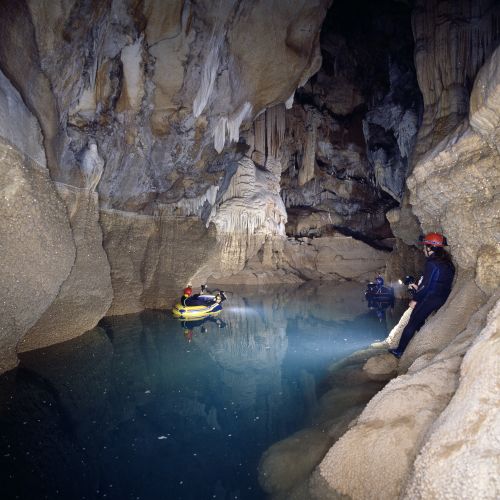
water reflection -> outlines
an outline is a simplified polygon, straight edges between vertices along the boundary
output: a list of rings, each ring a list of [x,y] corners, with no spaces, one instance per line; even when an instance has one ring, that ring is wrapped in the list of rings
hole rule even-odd
[[[272,444],[315,422],[322,405],[322,382],[330,364],[386,335],[386,324],[371,314],[362,298],[362,287],[345,283],[335,287],[330,284],[309,284],[305,286],[232,290],[220,317],[200,322],[182,322],[161,311],[148,311],[135,315],[107,318],[95,329],[73,341],[23,355],[21,367],[0,379],[0,445],[5,452],[0,459],[0,482],[4,491],[1,498],[93,498],[140,499],[261,498],[265,496],[258,486],[256,468],[262,452]],[[327,418],[335,420],[335,411],[330,411]]]

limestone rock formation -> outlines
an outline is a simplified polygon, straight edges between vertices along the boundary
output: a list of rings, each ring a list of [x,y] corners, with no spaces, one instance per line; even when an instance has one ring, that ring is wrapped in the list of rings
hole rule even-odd
[[[500,224],[500,198],[498,192],[500,184],[500,173],[498,167],[500,159],[498,148],[491,145],[486,139],[491,133],[487,127],[476,126],[485,136],[464,122],[449,139],[444,140],[418,163],[408,181],[411,194],[410,200],[425,230],[442,227],[452,248],[454,257],[461,268],[476,270],[476,282],[489,293],[498,286],[500,282],[491,276],[499,277],[496,253],[500,252],[497,230]],[[476,100],[478,108],[471,109],[471,120],[481,122],[481,113],[487,113],[485,108],[499,102],[500,87],[491,82],[489,87],[492,91],[482,108]],[[484,72],[490,72],[500,62],[500,50],[497,49],[485,66]],[[475,96],[481,93],[482,79],[476,82]],[[488,273],[483,272],[485,261],[491,266]],[[477,268],[480,261],[482,269]]]
[[[268,494],[272,495],[289,490],[294,486],[307,478],[311,470],[324,455],[331,445],[332,438],[319,429],[310,428],[298,432],[286,439],[275,444],[267,450],[261,459],[259,466],[259,482],[261,486]]]
[[[86,144],[92,138],[105,162],[98,190],[102,207],[151,211],[153,202],[169,191],[169,198],[198,196],[213,181],[206,168],[216,157],[214,147],[220,153],[225,146],[238,141],[240,129],[268,107],[288,100],[298,86],[308,80],[321,64],[318,34],[329,0],[293,2],[207,2],[165,2],[150,0],[138,4],[127,1],[95,6],[59,0],[46,5],[35,2],[5,2],[5,15],[1,25],[3,44],[2,65],[40,120],[50,154],[49,166],[54,180],[81,187],[83,180],[78,170]],[[23,36],[26,42],[27,60],[15,62],[11,56]],[[197,182],[186,189],[171,189],[179,174]],[[28,64],[34,81],[43,82],[36,86],[29,86],[24,79]],[[137,175],[132,181],[128,175],[132,165]],[[20,25],[20,19],[29,19],[25,26]]]
[[[449,405],[432,426],[428,439],[417,457],[405,494],[405,498],[422,498],[452,496],[465,498],[478,497],[489,499],[496,498],[500,491],[498,445],[499,414],[498,409],[498,361],[500,353],[499,335],[500,327],[499,321],[500,305],[497,292],[496,304],[489,312],[486,323],[467,353],[461,366],[459,386]]]
[[[456,128],[467,115],[469,108],[469,98],[474,80],[479,70],[498,43],[498,33],[495,22],[500,12],[498,3],[493,0],[484,0],[477,2],[462,0],[455,2],[442,2],[431,0],[417,0],[413,15],[413,28],[415,39],[415,60],[419,85],[424,99],[424,113],[422,125],[419,131],[415,155],[419,158],[435,146]]]
[[[41,133],[36,121],[26,108],[19,94],[4,77],[0,74],[0,106],[2,118],[0,129],[0,205],[1,209],[0,226],[1,267],[0,294],[2,302],[2,313],[0,323],[0,373],[17,365],[16,346],[24,334],[39,318],[55,298],[61,285],[70,272],[75,258],[75,249],[64,205],[58,197],[45,166],[45,156],[40,143]]]
[[[17,333],[7,341],[11,366],[16,342],[33,326],[20,349],[29,349],[68,339],[95,325],[105,313],[113,296],[110,314],[133,312],[148,307],[168,307],[186,281],[238,273],[267,243],[269,248],[282,246],[286,211],[280,196],[281,165],[277,149],[284,136],[283,102],[289,106],[296,87],[305,83],[320,66],[319,29],[330,1],[300,2],[198,2],[125,1],[99,5],[61,0],[48,3],[5,0],[0,21],[0,79],[1,93],[0,136],[49,172],[31,175],[40,192],[48,194],[47,209],[54,210],[54,231],[38,221],[48,242],[54,240],[55,250],[67,260],[45,275],[43,253],[29,254],[29,243],[21,254],[27,262],[39,260],[33,283],[43,280],[47,298],[34,308],[29,320],[18,321]],[[262,112],[269,119],[263,142],[259,131],[254,150],[239,142],[240,130],[247,133],[254,118]],[[9,169],[17,169],[21,161],[10,148],[4,157]],[[17,189],[15,207],[23,203],[24,190]],[[59,200],[50,181],[54,181],[66,207]],[[48,214],[44,207],[33,220]],[[262,150],[267,157],[262,164],[258,153]],[[10,241],[11,233],[4,233],[1,240]],[[23,266],[28,280],[29,266]],[[71,318],[61,316],[71,310]],[[250,36],[253,49],[248,51]]]
[[[111,280],[113,288],[113,300],[108,315],[126,314],[140,311],[145,308],[160,308],[169,307],[182,289],[207,256],[208,243],[215,244],[214,232],[207,230],[198,218],[167,216],[156,216],[141,215],[111,210],[102,210],[100,220],[103,233],[104,246],[111,268]]]
[[[95,327],[100,319],[106,314],[111,304],[113,293],[110,276],[110,270],[106,254],[102,246],[102,232],[98,223],[99,213],[96,193],[64,185],[58,184],[57,189],[66,206],[76,249],[76,257],[69,275],[62,285],[55,299],[21,341],[18,347],[18,352],[44,347],[73,338]]]
[[[383,2],[376,5],[369,2],[334,2],[323,24],[321,43],[323,62],[321,70],[301,89],[296,91],[293,107],[286,114],[286,130],[283,151],[283,197],[289,213],[287,232],[290,236],[318,236],[331,234],[332,228],[374,240],[392,236],[384,213],[401,201],[411,153],[415,141],[421,114],[421,99],[412,62],[413,41],[408,6]]]
[[[500,249],[498,245],[498,175],[497,120],[492,110],[498,107],[496,78],[500,55],[497,49],[486,63],[475,83],[470,113],[470,124],[464,119],[468,97],[465,87],[448,85],[452,72],[446,75],[446,82],[436,95],[429,89],[432,80],[425,69],[448,72],[450,59],[440,63],[423,56],[425,41],[417,39],[417,66],[426,104],[439,119],[431,124],[425,116],[420,135],[418,160],[408,181],[412,209],[425,231],[439,230],[446,234],[459,272],[452,294],[446,304],[428,320],[409,345],[399,365],[399,370],[406,373],[393,380],[372,399],[354,426],[331,449],[319,467],[311,483],[311,490],[317,498],[340,495],[356,498],[417,498],[478,495],[494,499],[499,493],[499,484],[495,479],[498,462],[489,449],[498,437],[492,430],[498,420],[498,405],[492,392],[498,383],[498,370],[491,364],[495,355],[498,307],[498,265]],[[434,2],[419,2],[415,21],[417,29],[432,30],[432,20],[421,21],[422,5],[430,9]],[[463,38],[483,36],[486,42],[475,47],[479,52],[491,50],[487,42],[496,34],[471,30]],[[479,15],[472,22],[482,22],[492,14],[489,2],[473,5]],[[458,77],[462,78],[484,60],[485,52],[471,55],[467,68]],[[480,398],[491,411],[488,415],[476,403]],[[452,8],[463,9],[467,2],[457,2]],[[467,446],[462,440],[464,431],[467,435]],[[428,96],[433,95],[435,99],[429,106]],[[444,31],[445,22],[435,29]],[[480,369],[479,357],[485,361]],[[461,60],[452,58],[451,65]],[[479,385],[478,394],[471,394]],[[433,148],[424,153],[431,143]]]
[[[393,356],[386,353],[381,355],[372,357],[367,361],[363,367],[363,369],[371,380],[387,380],[393,377],[397,372],[397,362]]]
[[[492,306],[491,301],[471,317],[467,327],[438,355],[416,363],[409,373],[393,380],[371,400],[353,428],[346,433],[331,449],[317,470],[315,481],[321,484],[323,480],[331,491],[357,498],[369,498],[378,497],[391,498],[404,495],[406,482],[410,476],[414,461],[428,437],[429,430],[438,416],[443,412],[456,391],[462,357],[474,340],[478,326],[483,325]],[[422,470],[421,474],[425,475],[431,472]],[[487,481],[480,487],[487,487]]]
[[[296,240],[288,240],[284,250],[288,265],[302,275],[310,279],[323,279],[369,281],[384,268],[386,261],[386,252],[375,249],[360,241],[350,237],[338,235],[313,239],[303,238]]]

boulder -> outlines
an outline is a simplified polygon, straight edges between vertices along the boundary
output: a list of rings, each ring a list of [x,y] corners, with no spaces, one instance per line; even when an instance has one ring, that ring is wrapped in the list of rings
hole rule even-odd
[[[500,459],[498,455],[499,440],[500,412],[498,402],[498,387],[500,383],[498,364],[500,357],[500,304],[498,291],[485,309],[490,310],[486,323],[465,356],[460,371],[460,380],[457,390],[449,404],[430,429],[428,439],[417,457],[403,499],[424,498],[473,498],[494,499],[500,496],[500,479],[498,473],[500,466]]]
[[[383,354],[378,356],[372,357],[367,361],[363,367],[364,371],[371,380],[381,381],[393,378],[397,373],[397,360],[390,354]]]
[[[275,444],[264,453],[259,463],[259,483],[266,493],[274,495],[288,491],[308,477],[312,470],[330,447],[332,439],[323,431],[310,428],[296,433],[286,439]]]

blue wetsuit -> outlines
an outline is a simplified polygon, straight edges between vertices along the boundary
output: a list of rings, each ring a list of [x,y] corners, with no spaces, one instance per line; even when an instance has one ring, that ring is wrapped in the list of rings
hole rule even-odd
[[[414,335],[423,325],[428,316],[433,312],[439,309],[446,301],[450,293],[455,273],[455,269],[453,263],[449,260],[438,257],[433,254],[427,258],[423,279],[416,292],[414,293],[413,298],[417,303],[411,314],[408,324],[404,329],[398,346],[393,353],[399,357],[404,351]]]

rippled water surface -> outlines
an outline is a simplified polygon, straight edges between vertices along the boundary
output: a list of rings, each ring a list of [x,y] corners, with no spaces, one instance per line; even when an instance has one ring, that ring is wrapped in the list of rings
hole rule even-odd
[[[95,329],[72,341],[23,355],[20,367],[0,378],[0,478],[1,498],[128,499],[253,499],[266,498],[257,481],[257,465],[262,454],[269,446],[313,422],[329,365],[386,335],[386,317],[368,310],[361,285],[308,285],[300,288],[232,291],[217,322],[210,320],[202,324],[184,324],[162,311],[147,311],[140,314],[107,318]]]

